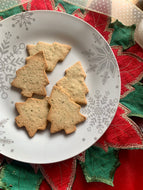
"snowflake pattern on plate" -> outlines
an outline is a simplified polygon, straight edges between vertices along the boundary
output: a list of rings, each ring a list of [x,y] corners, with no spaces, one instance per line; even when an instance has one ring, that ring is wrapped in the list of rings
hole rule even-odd
[[[25,44],[23,43],[18,44],[20,45],[13,45],[13,48],[11,52],[10,49],[10,40],[12,36],[10,32],[6,32],[4,37],[2,41],[0,43],[0,95],[2,99],[7,99],[8,97],[8,93],[7,91],[9,90],[11,81],[12,81],[15,75],[16,70],[18,66],[23,65],[25,61],[23,57],[21,55],[21,51],[25,49]]]
[[[16,27],[14,26],[19,25],[20,29],[21,28],[25,27],[26,30],[28,30],[30,25],[35,21],[35,18],[31,17],[33,16],[33,13],[31,12],[24,12],[26,13],[21,13],[14,16],[13,17],[12,19],[14,23],[13,22],[12,27]]]
[[[82,108],[82,113],[87,115],[87,122],[89,123],[89,127],[87,129],[88,132],[92,132],[94,129],[95,126],[99,134],[102,134],[103,132],[110,123],[111,122],[115,112],[116,112],[116,106],[118,101],[119,100],[115,98],[113,99],[109,98],[110,92],[108,91],[105,92],[105,94],[101,93],[98,89],[94,94],[94,97],[89,96],[87,100],[88,102],[87,106],[83,109]]]
[[[82,51],[82,55],[83,54],[88,57],[89,66],[87,70],[86,69],[86,73],[94,72],[102,78],[102,83],[103,85],[107,82],[108,78],[113,77],[114,79],[115,73],[117,68],[115,63],[116,63],[115,57],[114,56],[108,44],[104,41],[103,41],[102,37],[98,34],[94,33],[93,36],[93,42],[90,49]]]
[[[8,121],[10,119],[4,119],[0,121],[0,145],[3,146],[4,146],[14,143],[14,141],[13,140],[6,137],[5,125]],[[11,149],[11,153],[12,152],[15,150]],[[1,153],[1,149],[0,151]]]
[[[120,77],[117,63],[112,54],[112,52],[103,38],[97,31],[89,27],[89,25],[70,15],[55,11],[49,11],[37,11],[21,13],[13,16],[1,22],[0,28],[1,32],[0,45],[0,105],[2,113],[0,119],[0,152],[5,155],[14,159],[18,159],[20,161],[32,163],[52,163],[67,159],[74,156],[78,153],[82,152],[89,147],[99,139],[108,127],[108,123],[112,121],[114,114],[112,111],[116,110],[118,103],[115,98],[119,99]],[[25,65],[25,58],[27,57],[26,48],[26,44],[36,43],[42,34],[42,40],[51,41],[61,39],[60,41],[64,43],[71,42],[72,47],[78,51],[71,51],[69,56],[67,56],[67,63],[70,62],[71,66],[76,59],[83,60],[83,66],[87,72],[86,82],[90,92],[87,96],[88,104],[82,108],[83,113],[88,119],[80,125],[84,125],[77,130],[68,140],[65,136],[61,138],[62,133],[53,137],[49,134],[45,133],[37,133],[33,140],[27,138],[27,135],[24,130],[17,130],[14,119],[16,117],[15,102],[22,102],[26,99],[22,96],[21,97],[20,91],[16,92],[11,86],[11,82],[16,75],[16,71],[24,65]],[[51,85],[48,90],[59,80],[60,74],[62,77],[65,70],[65,64],[61,64],[60,68],[55,69],[55,74],[50,76]],[[52,152],[50,147],[43,147],[43,144],[48,143],[53,141],[54,138],[54,143],[52,143]],[[108,82],[109,85],[102,85],[106,79],[105,77],[109,77]],[[84,28],[82,35],[77,32],[79,28]],[[62,144],[61,149],[56,150],[59,143]],[[84,55],[80,52],[86,50],[87,50]],[[103,67],[102,63],[103,63],[106,68]],[[37,157],[37,149],[39,153]],[[60,153],[64,150],[64,154]],[[10,119],[4,121],[6,118]],[[39,138],[41,143],[39,145]],[[60,27],[61,23],[63,27]]]

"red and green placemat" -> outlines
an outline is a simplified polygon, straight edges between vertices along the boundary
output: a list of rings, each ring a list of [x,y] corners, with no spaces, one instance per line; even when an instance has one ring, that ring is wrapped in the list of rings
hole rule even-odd
[[[6,159],[1,155],[0,160],[1,164],[0,181],[0,187],[3,189],[25,190],[29,189],[33,189],[47,190],[51,188],[55,190],[82,189],[98,189],[96,190],[111,189],[115,190],[120,189],[135,190],[135,186],[139,190],[138,180],[134,179],[135,183],[132,183],[131,179],[134,172],[139,179],[143,179],[139,174],[141,173],[140,168],[143,164],[140,157],[143,156],[142,150],[126,150],[129,149],[141,149],[143,145],[142,123],[143,113],[142,109],[143,105],[143,84],[142,80],[143,74],[143,51],[134,41],[134,37],[135,25],[129,26],[125,26],[118,21],[110,24],[110,18],[104,15],[97,13],[81,9],[79,7],[68,4],[61,0],[33,0],[28,6],[30,10],[53,10],[65,12],[80,18],[89,23],[101,33],[111,46],[119,65],[121,78],[121,97],[119,106],[115,116],[111,124],[106,132],[96,144],[83,153],[75,157],[65,161],[57,163],[44,165],[34,165],[26,164]],[[0,18],[4,19],[9,16],[27,10],[27,5],[19,6],[4,12],[0,12]],[[130,168],[126,160],[127,156],[129,158],[129,162],[133,167]]]

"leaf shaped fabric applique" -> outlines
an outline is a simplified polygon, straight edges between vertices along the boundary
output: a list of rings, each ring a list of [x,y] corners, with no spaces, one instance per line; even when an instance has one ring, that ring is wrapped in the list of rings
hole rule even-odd
[[[86,117],[81,114],[80,111],[81,106],[77,104],[73,101],[71,99],[60,87],[54,86],[52,90],[51,94],[48,101],[51,106],[49,111],[47,119],[51,122],[51,127],[50,131],[51,133],[55,133],[59,131],[64,130],[66,134],[69,134],[75,131],[76,129],[76,124],[85,121]]]
[[[17,190],[21,189],[26,190],[38,190],[41,183],[43,179],[41,172],[37,172],[37,174],[35,174],[33,168],[28,164],[21,163],[16,161],[14,161],[10,164],[4,164],[1,171],[0,172],[0,188],[8,190]]]
[[[16,108],[19,114],[15,119],[16,123],[18,126],[19,127],[25,127],[27,131],[29,136],[32,137],[33,137],[38,130],[45,130],[47,126],[47,118],[49,110],[48,99],[48,97],[47,97],[43,99],[29,98],[24,102],[16,103]]]
[[[49,80],[48,79],[45,71],[46,63],[44,56],[42,51],[40,52],[27,58],[26,61],[27,62],[25,66],[16,71],[16,77],[11,83],[14,87],[22,89],[21,95],[28,97],[32,97],[33,94],[42,95],[42,96],[46,96],[47,92],[45,87],[49,84]]]
[[[87,150],[86,152],[85,159],[85,163],[81,162],[81,165],[87,182],[102,182],[113,186],[114,173],[119,165],[118,155],[118,151],[112,148],[109,148],[107,153],[102,149],[101,148],[92,146],[92,147]]]
[[[55,42],[51,44],[50,44],[43,42],[39,42],[35,45],[27,45],[27,50],[30,56],[31,56],[39,52],[39,51],[43,51],[46,61],[46,70],[49,71],[53,71],[57,63],[63,61],[71,49],[71,46],[64,44],[62,44]]]
[[[113,23],[111,23],[109,24],[109,28],[113,28],[114,29],[111,40],[110,45],[113,46],[122,46],[124,50],[129,48],[135,44],[134,37],[134,33],[136,28],[135,24],[130,26],[126,26],[122,24],[122,23],[117,20]]]
[[[63,1],[64,0],[55,0],[55,4],[56,10],[58,7],[65,10],[63,11],[69,14],[72,14],[78,10],[79,9],[83,14],[85,11],[85,10],[80,8],[80,7],[73,5]]]
[[[120,100],[121,103],[125,106],[131,111],[128,115],[129,116],[134,116],[143,118],[143,83],[141,82],[139,82],[131,86],[135,89],[131,92],[125,97]]]
[[[65,71],[65,76],[56,83],[57,86],[62,87],[65,92],[69,94],[73,101],[79,104],[87,104],[87,101],[85,96],[88,92],[89,91],[84,81],[86,76],[85,72],[84,71],[80,62],[78,62],[76,63],[70,67]]]
[[[49,184],[53,190],[70,190],[72,188],[72,184],[73,184],[76,171],[76,159],[74,158],[73,158],[60,162],[52,164],[48,164],[40,165],[40,170],[46,180]]]

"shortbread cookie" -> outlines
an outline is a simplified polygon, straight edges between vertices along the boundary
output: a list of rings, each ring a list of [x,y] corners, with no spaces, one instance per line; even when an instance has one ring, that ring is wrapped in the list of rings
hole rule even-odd
[[[74,101],[79,104],[87,104],[87,101],[85,96],[88,92],[88,89],[84,81],[86,76],[85,72],[84,71],[80,62],[78,62],[76,63],[65,71],[65,76],[60,80],[56,83],[56,85],[61,87],[69,94],[73,101]]]
[[[27,45],[27,50],[30,56],[35,54],[40,51],[43,51],[47,62],[46,63],[46,68],[47,66],[46,70],[49,71],[53,71],[53,70],[58,62],[61,61],[63,61],[69,52],[71,48],[71,46],[64,44],[62,44],[55,42],[51,44],[50,44],[43,42],[39,42],[35,45]]]
[[[22,89],[21,95],[28,97],[32,97],[33,94],[42,95],[42,96],[46,96],[46,90],[45,88],[49,83],[45,70],[46,65],[45,61],[46,62],[42,51],[32,56],[27,58],[26,60],[27,64],[18,70],[16,72],[16,77],[11,84],[12,84],[12,86]]]
[[[60,87],[54,86],[51,93],[51,96],[50,96],[48,101],[51,106],[48,116],[48,121],[52,122],[51,123],[51,127],[50,131],[51,133],[55,133],[59,131],[64,130],[66,134],[69,134],[75,131],[76,129],[76,124],[77,124],[84,121],[87,118],[84,116],[79,112],[81,107],[77,104],[71,100],[67,93],[64,92]]]
[[[27,131],[29,136],[32,137],[34,136],[38,129],[39,130],[45,130],[47,125],[47,118],[49,110],[48,99],[48,97],[46,97],[43,99],[29,98],[25,101],[27,102],[20,103],[16,103],[16,108],[19,114],[15,119],[16,123],[18,126],[19,127],[25,127]]]

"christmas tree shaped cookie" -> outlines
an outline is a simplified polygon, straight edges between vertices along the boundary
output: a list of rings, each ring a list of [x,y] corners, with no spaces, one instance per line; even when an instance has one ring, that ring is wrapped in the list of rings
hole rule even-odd
[[[62,44],[55,42],[51,44],[50,44],[43,42],[39,42],[35,45],[27,45],[27,50],[30,56],[35,54],[40,51],[43,51],[44,53],[44,55],[46,59],[46,70],[49,71],[53,71],[53,70],[58,62],[61,61],[63,61],[69,52],[71,48],[71,46],[64,44]]]
[[[46,90],[45,88],[49,83],[45,70],[46,64],[46,62],[42,51],[32,56],[27,58],[26,61],[27,64],[18,70],[16,72],[16,78],[11,82],[12,86],[22,89],[21,95],[28,97],[32,97],[33,94],[42,95],[42,96],[46,96]]]
[[[73,101],[80,104],[87,104],[86,97],[84,96],[88,93],[88,89],[84,81],[86,76],[85,72],[84,71],[80,62],[78,62],[76,63],[65,71],[65,76],[60,80],[56,83],[56,85],[61,87],[69,94]]]
[[[84,121],[87,118],[84,116],[79,112],[81,107],[73,101],[70,98],[60,87],[54,86],[52,90],[51,95],[48,102],[51,106],[51,107],[48,114],[48,121],[52,122],[51,123],[51,127],[50,131],[51,133],[55,133],[59,131],[64,130],[66,134],[69,134],[75,131],[76,129],[76,124],[77,124]]]
[[[16,123],[18,126],[19,127],[25,127],[27,131],[29,136],[32,137],[34,136],[38,129],[39,130],[45,130],[47,125],[47,118],[49,110],[48,101],[48,97],[43,98],[45,99],[28,98],[25,103],[16,103],[16,108],[19,114],[15,119]]]

